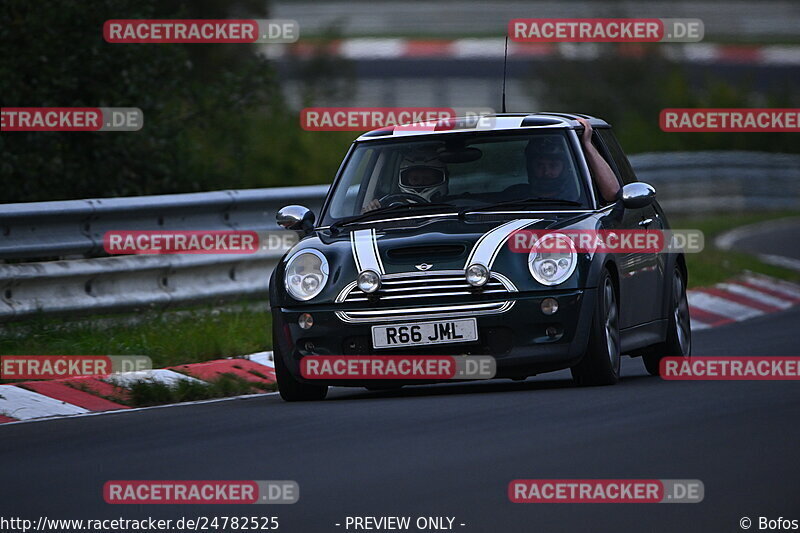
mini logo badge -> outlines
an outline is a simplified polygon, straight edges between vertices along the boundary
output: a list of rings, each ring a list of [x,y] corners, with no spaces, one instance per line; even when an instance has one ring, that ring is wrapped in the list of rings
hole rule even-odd
[[[419,270],[424,271],[425,271],[429,270],[433,265],[425,263],[420,264],[414,266]]]

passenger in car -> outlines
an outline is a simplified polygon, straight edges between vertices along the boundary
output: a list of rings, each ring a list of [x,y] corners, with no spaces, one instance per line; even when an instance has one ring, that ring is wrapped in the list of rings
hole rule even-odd
[[[509,199],[534,197],[576,201],[581,197],[570,161],[570,155],[566,146],[561,140],[548,136],[530,140],[525,149],[525,156],[528,175],[528,184],[517,184],[505,190],[503,195]],[[613,171],[591,142],[592,127],[586,119],[578,118],[584,126],[581,140],[586,160],[601,196],[602,203],[610,203],[616,200],[619,189],[619,185]]]

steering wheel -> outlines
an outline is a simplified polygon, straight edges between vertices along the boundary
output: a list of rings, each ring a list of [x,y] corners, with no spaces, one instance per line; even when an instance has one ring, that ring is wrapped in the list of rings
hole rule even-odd
[[[429,201],[420,195],[402,192],[403,193],[391,193],[379,199],[380,204],[385,207],[396,205],[401,205],[413,203],[429,203]]]

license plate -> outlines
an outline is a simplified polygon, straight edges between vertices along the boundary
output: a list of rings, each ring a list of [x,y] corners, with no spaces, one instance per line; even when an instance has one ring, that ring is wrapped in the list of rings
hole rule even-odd
[[[435,321],[430,322],[372,326],[372,333],[373,347],[377,349],[396,347],[469,342],[478,340],[476,319],[472,318],[462,319]]]

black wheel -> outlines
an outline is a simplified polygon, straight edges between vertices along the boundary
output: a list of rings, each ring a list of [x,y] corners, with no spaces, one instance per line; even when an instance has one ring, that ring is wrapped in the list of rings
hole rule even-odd
[[[670,296],[670,312],[666,341],[648,348],[642,357],[646,369],[652,376],[658,376],[661,359],[665,357],[689,357],[691,353],[691,328],[688,301],[686,293],[686,281],[681,269],[676,265],[673,275]]]
[[[575,383],[582,386],[615,384],[619,379],[621,355],[620,351],[619,312],[616,293],[614,284],[608,271],[604,271],[599,281],[597,300],[586,353],[580,363],[570,369]]]
[[[282,356],[277,350],[277,346],[274,346],[274,358],[275,370],[279,393],[284,401],[315,401],[322,400],[326,397],[328,389],[327,385],[314,385],[299,382],[292,376],[285,364]]]

